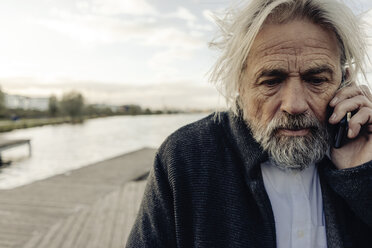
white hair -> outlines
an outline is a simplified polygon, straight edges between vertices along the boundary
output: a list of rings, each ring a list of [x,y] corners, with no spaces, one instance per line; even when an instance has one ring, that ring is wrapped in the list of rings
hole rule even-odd
[[[357,77],[358,73],[362,73],[365,78],[365,58],[367,45],[366,41],[366,37],[361,27],[361,22],[346,5],[337,0],[251,0],[248,4],[244,1],[233,8],[227,10],[223,18],[215,18],[216,22],[220,29],[220,34],[209,44],[213,47],[216,47],[221,50],[221,54],[211,71],[210,81],[215,83],[221,94],[225,97],[227,104],[234,113],[237,114],[239,102],[239,89],[241,85],[243,72],[246,68],[246,61],[255,38],[263,25],[267,22],[280,24],[297,19],[306,19],[329,30],[334,32],[338,40],[341,56],[340,66],[344,74],[347,67],[349,74],[347,79],[342,86],[358,81]]]

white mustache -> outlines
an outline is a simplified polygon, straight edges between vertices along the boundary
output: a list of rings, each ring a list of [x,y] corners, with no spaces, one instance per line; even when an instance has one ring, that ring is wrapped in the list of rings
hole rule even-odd
[[[303,129],[310,129],[311,131],[315,131],[319,130],[322,126],[322,125],[315,117],[308,114],[291,115],[286,113],[282,113],[279,117],[275,118],[269,123],[268,128],[269,133],[273,135],[274,134],[280,129],[298,130]]]

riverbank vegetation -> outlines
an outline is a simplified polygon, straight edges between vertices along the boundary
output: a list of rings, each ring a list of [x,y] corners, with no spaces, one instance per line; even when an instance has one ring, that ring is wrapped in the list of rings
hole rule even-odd
[[[12,130],[40,126],[56,124],[71,123],[75,124],[84,122],[87,119],[104,117],[122,115],[139,115],[170,114],[181,113],[181,111],[173,110],[152,110],[148,108],[143,109],[141,106],[132,104],[120,106],[112,106],[101,104],[86,104],[84,97],[81,93],[74,91],[66,93],[59,99],[55,95],[50,96],[47,110],[28,109],[18,108],[6,108],[4,93],[0,89],[0,132],[7,132]]]
[[[29,118],[22,119],[16,120],[18,121],[6,120],[0,120],[0,133],[3,132],[8,132],[17,129],[21,129],[35,127],[47,125],[51,125],[67,123],[71,123],[71,119],[67,117],[59,117],[57,118],[35,118],[27,119]]]

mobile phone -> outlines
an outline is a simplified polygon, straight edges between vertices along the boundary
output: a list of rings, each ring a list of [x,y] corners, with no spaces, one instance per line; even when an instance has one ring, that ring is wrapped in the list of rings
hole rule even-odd
[[[336,148],[341,148],[343,144],[344,144],[347,138],[348,128],[348,123],[351,117],[351,113],[349,111],[341,120],[340,122],[335,125],[332,126],[334,126],[332,131],[333,143],[333,147]],[[346,74],[344,71],[342,74],[342,80],[341,85],[343,84],[346,79]],[[329,110],[329,114],[333,113],[333,109],[332,108],[330,112]]]
[[[350,121],[351,117],[351,112],[347,112],[347,114],[343,117],[339,123],[335,125],[334,136],[333,143],[333,147],[335,148],[341,148],[347,138],[348,128],[349,128],[348,123]]]

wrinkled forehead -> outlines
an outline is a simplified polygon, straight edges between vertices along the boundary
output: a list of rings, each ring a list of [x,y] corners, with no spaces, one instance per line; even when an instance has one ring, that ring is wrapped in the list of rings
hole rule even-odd
[[[281,24],[265,24],[259,32],[252,45],[248,58],[248,64],[251,59],[258,60],[264,60],[268,57],[291,56],[310,56],[321,59],[335,61],[339,64],[341,56],[337,38],[334,32],[305,20],[299,20]]]

